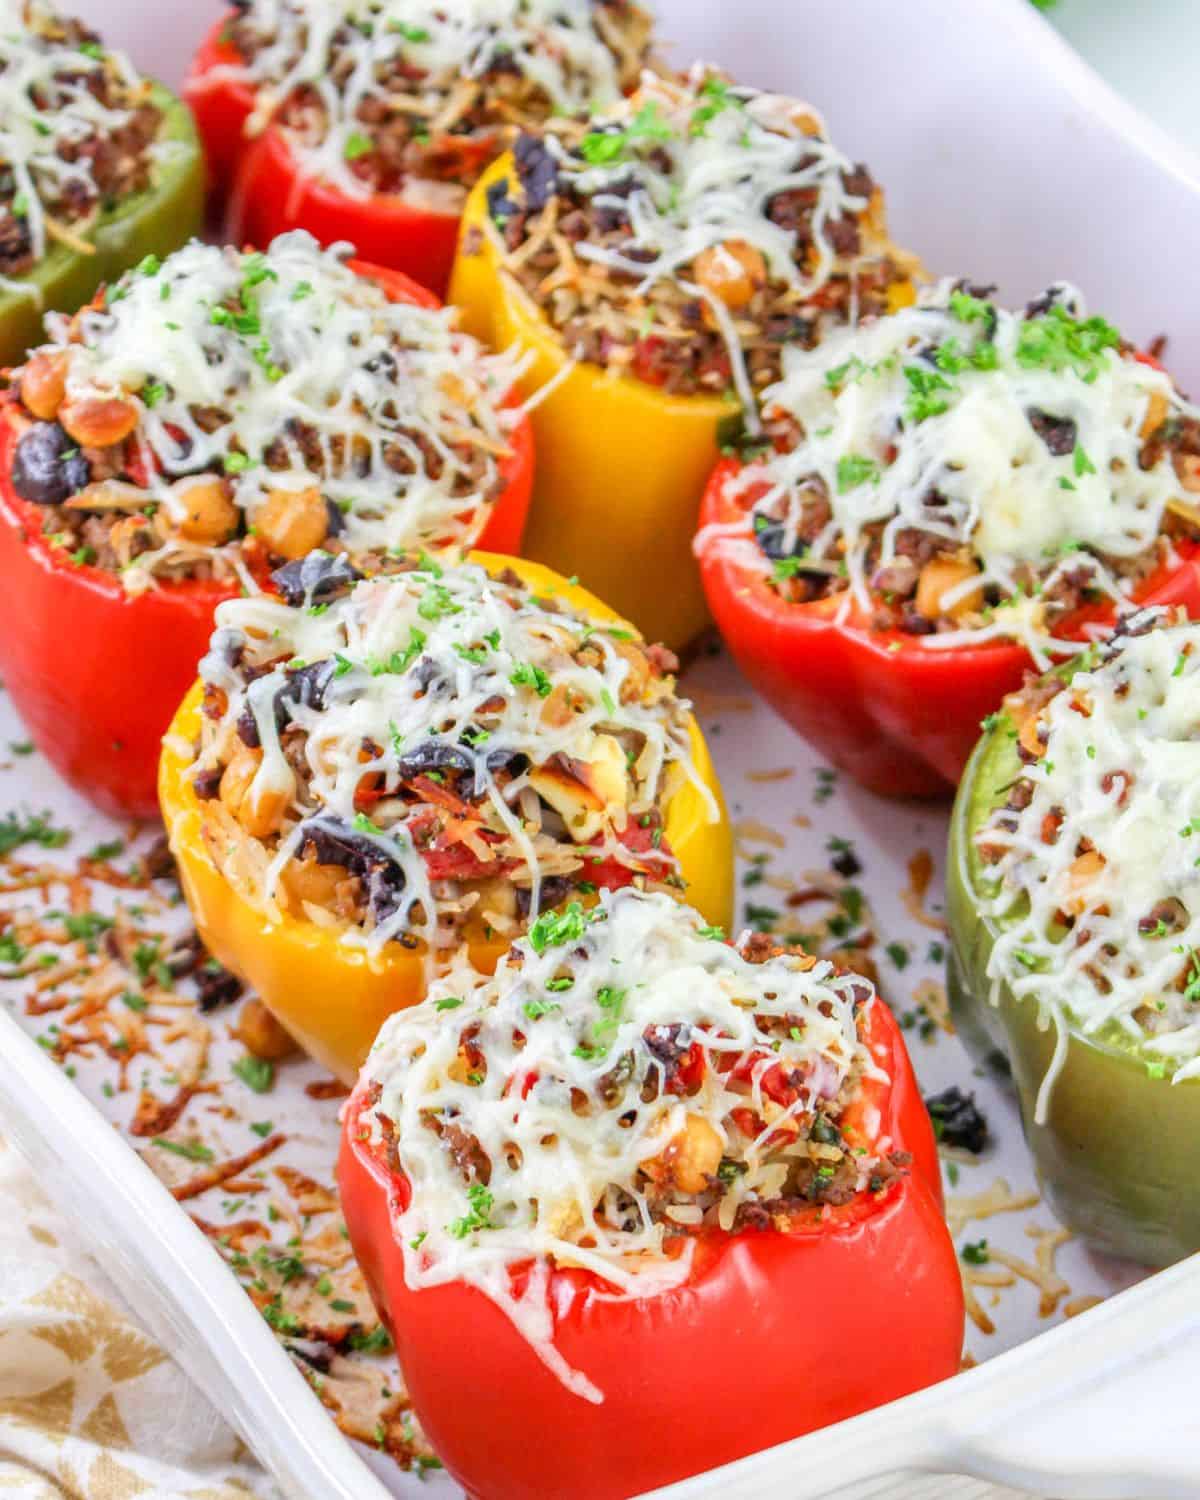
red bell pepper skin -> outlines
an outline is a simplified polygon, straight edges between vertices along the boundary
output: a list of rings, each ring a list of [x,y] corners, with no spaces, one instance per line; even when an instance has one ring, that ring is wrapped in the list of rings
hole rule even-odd
[[[188,580],[164,583],[137,596],[128,595],[117,576],[95,566],[76,564],[44,535],[44,511],[17,494],[11,482],[13,452],[19,433],[10,408],[0,412],[0,569],[12,624],[0,633],[0,676],[32,739],[62,777],[109,815],[149,819],[158,815],[157,769],[162,737],[195,676],[197,662],[207,649],[216,605],[240,592],[235,584]],[[533,440],[527,416],[513,431],[510,453],[498,464],[505,485],[477,545],[517,553],[532,486]],[[435,295],[394,270],[352,260],[350,268],[378,283],[390,299],[430,308],[440,306]]]
[[[979,736],[981,722],[1035,665],[1025,647],[1013,642],[987,642],[978,646],[933,649],[904,632],[872,630],[852,604],[845,619],[836,618],[846,596],[795,605],[781,599],[766,578],[709,546],[700,559],[701,578],[709,606],[723,637],[744,673],[778,713],[838,768],[875,793],[898,798],[946,798],[952,793]],[[1151,576],[1136,596],[1141,605],[1183,606],[1191,617],[1200,616],[1200,545],[1178,543],[1179,562]],[[731,494],[731,483],[743,466],[727,458],[713,472],[701,506],[700,527],[732,522],[745,514],[746,494]],[[1066,634],[1078,636],[1084,624],[1110,623],[1115,612],[1097,608],[1078,612]]]
[[[226,21],[220,21],[201,45],[183,92],[196,117],[209,162],[211,184],[226,200],[225,238],[234,243],[265,245],[280,233],[299,228],[309,231],[322,245],[348,240],[364,259],[402,271],[441,297],[445,295],[457,244],[460,214],[415,206],[395,195],[352,196],[319,179],[304,176],[281,130],[271,127],[249,140],[242,130],[254,104],[254,90],[238,80],[207,77],[215,66],[239,62],[235,49],[219,40]]]
[[[347,1105],[338,1172],[344,1215],[358,1262],[395,1342],[413,1406],[435,1450],[467,1493],[493,1500],[541,1500],[548,1495],[605,1500],[650,1490],[845,1418],[952,1375],[959,1367],[964,1321],[960,1274],[942,1213],[935,1143],[898,1028],[883,1003],[875,1000],[866,1014],[866,1038],[891,1083],[867,1082],[857,1112],[864,1139],[913,1153],[913,1167],[875,1196],[862,1195],[843,1207],[816,1208],[792,1231],[707,1232],[698,1240],[692,1274],[684,1285],[666,1294],[625,1301],[604,1300],[602,1281],[579,1268],[552,1269],[548,1296],[557,1351],[605,1394],[600,1405],[573,1394],[549,1370],[501,1309],[473,1286],[459,1282],[414,1291],[408,1287],[392,1222],[392,1205],[405,1206],[409,1189],[363,1138],[364,1083]]]

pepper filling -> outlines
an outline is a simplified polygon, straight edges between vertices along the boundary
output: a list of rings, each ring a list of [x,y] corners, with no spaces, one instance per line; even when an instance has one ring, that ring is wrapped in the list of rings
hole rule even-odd
[[[1180,1080],[1200,1073],[1200,956],[1200,625],[1160,626],[1162,611],[1145,610],[1127,619],[1119,633],[1071,676],[1053,674],[1009,699],[994,731],[1015,735],[1022,771],[976,839],[984,867],[984,908],[999,924],[988,973],[1018,996],[1031,995],[1061,1025],[1065,1019],[1087,1034],[1101,1033],[1140,1050],[1152,1075]]]
[[[376,561],[395,549],[422,548],[441,555],[473,544],[505,484],[501,470],[513,417],[500,409],[514,369],[454,328],[452,313],[389,301],[382,290],[301,231],[280,237],[262,254],[192,243],[163,261],[151,256],[73,318],[53,320],[53,342],[35,351],[16,373],[8,414],[18,431],[10,479],[19,496],[43,508],[43,534],[75,561],[119,573],[127,590],[137,593],[166,578],[237,578],[248,587],[274,563],[301,558],[317,546]]]
[[[646,12],[628,0],[474,0],[439,8],[413,0],[340,0],[333,4],[302,0],[249,0],[227,26],[224,36],[242,61],[232,73],[255,87],[258,99],[247,130],[252,135],[274,122],[281,125],[309,169],[351,193],[414,194],[418,186],[433,205],[457,212],[466,189],[522,126],[536,126],[552,115],[574,115],[607,105],[634,86],[651,47],[652,24]]]
[[[0,27],[5,41],[0,55],[0,279],[26,273],[45,255],[49,241],[80,248],[79,233],[102,211],[150,185],[156,154],[165,148],[155,143],[164,117],[151,96],[152,89],[122,54],[106,51],[97,34],[81,21],[60,16],[40,0],[0,0]]]
[[[511,573],[492,579],[475,564],[443,569],[425,557],[409,570],[361,581],[343,558],[318,552],[275,573],[283,601],[263,596],[221,604],[210,652],[203,660],[204,726],[193,778],[204,807],[205,838],[214,862],[250,900],[331,926],[352,943],[425,942],[432,960],[436,950],[513,939],[544,909],[624,883],[678,889],[682,880],[664,828],[667,803],[685,780],[701,785],[691,759],[687,707],[674,694],[674,658],[617,625],[586,620],[551,597],[539,598]]]
[[[910,297],[909,261],[886,238],[881,195],[865,168],[854,165],[831,144],[817,115],[794,100],[735,86],[720,75],[698,67],[685,84],[647,74],[638,93],[586,127],[554,124],[544,140],[527,135],[516,143],[516,176],[493,183],[488,194],[489,215],[506,251],[503,262],[554,327],[571,357],[626,372],[675,394],[722,393],[732,388],[751,413],[755,391],[778,379],[784,346],[810,347],[833,325],[884,310]]]
[[[769,451],[753,456],[731,489],[745,517],[711,526],[698,538],[697,550],[719,549],[755,571],[786,601],[803,604],[839,595],[877,628],[927,638],[932,646],[995,638],[1020,638],[1038,654],[1049,642],[1061,647],[1081,606],[1121,603],[1172,557],[1175,541],[1200,535],[1200,420],[1157,363],[1137,354],[1103,318],[1087,316],[1078,292],[1059,284],[1018,315],[998,308],[983,291],[946,282],[897,314],[831,336],[817,351],[787,350],[784,378],[763,395]]]
[[[736,949],[692,911],[666,896],[622,890],[589,911],[577,902],[540,918],[488,979],[463,964],[438,983],[423,1004],[388,1019],[364,1068],[370,1106],[359,1122],[409,1184],[394,1218],[410,1287],[461,1279],[474,1283],[501,1304],[554,1367],[544,1279],[549,1264],[579,1267],[603,1278],[615,1296],[646,1296],[686,1281],[697,1236],[710,1231],[788,1230],[861,1193],[882,1192],[907,1158],[879,1158],[848,1114],[864,1076],[882,1077],[860,1035],[862,1010],[874,996],[870,981],[755,938]],[[535,1267],[523,1294],[509,1280],[510,1267],[532,1260]]]

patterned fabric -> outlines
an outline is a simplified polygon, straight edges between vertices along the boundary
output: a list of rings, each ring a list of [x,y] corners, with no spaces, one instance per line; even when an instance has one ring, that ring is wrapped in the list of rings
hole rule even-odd
[[[163,1350],[139,1329],[62,1217],[46,1202],[23,1161],[0,1140],[0,1500],[280,1500],[278,1491],[234,1433]]]

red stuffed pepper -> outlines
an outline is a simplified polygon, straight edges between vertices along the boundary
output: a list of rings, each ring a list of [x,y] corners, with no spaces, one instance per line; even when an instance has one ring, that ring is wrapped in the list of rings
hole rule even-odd
[[[602,1500],[652,1490],[867,1409],[951,1375],[958,1367],[963,1329],[962,1283],[941,1211],[935,1142],[897,1026],[866,980],[756,938],[740,951],[668,897],[627,890],[541,916],[488,981],[464,966],[436,986],[422,1005],[386,1023],[346,1112],[338,1182],[358,1263],[394,1336],[414,1409],[448,1470],[470,1493],[506,1500],[570,1493],[574,1500]],[[731,1392],[752,1392],[731,1421]]]
[[[528,422],[504,408],[512,370],[460,333],[429,294],[397,273],[342,260],[295,234],[254,255],[192,244],[161,262],[151,256],[60,330],[17,371],[0,419],[0,563],[16,624],[0,638],[0,673],[33,738],[63,776],[111,813],[152,816],[159,743],[208,643],[216,603],[262,585],[271,569],[320,547],[352,555],[364,565],[395,548],[453,557],[478,542],[516,551],[528,501],[533,459]]]
[[[416,6],[411,22],[383,6],[249,0],[215,27],[198,52],[184,93],[196,115],[208,154],[211,180],[230,194],[227,232],[234,242],[264,243],[287,228],[303,227],[325,243],[349,240],[365,258],[403,270],[442,295],[448,282],[465,195],[486,165],[508,145],[519,126],[539,127],[552,114],[575,114],[610,103],[634,86],[649,55],[652,28],[648,14],[629,0],[568,0],[551,8],[520,0],[498,7],[457,7],[450,12]]]
[[[945,283],[905,310],[834,337],[818,350],[788,357],[782,380],[764,394],[768,446],[717,466],[706,493],[696,545],[708,602],[738,662],[776,709],[837,766],[874,791],[897,796],[942,796],[956,783],[984,719],[1032,668],[1068,656],[1110,628],[1120,608],[1133,602],[1171,604],[1199,613],[1200,424],[1158,364],[1132,350],[1103,318],[1086,316],[1073,289],[1058,285],[1019,315],[999,309],[984,293]]]

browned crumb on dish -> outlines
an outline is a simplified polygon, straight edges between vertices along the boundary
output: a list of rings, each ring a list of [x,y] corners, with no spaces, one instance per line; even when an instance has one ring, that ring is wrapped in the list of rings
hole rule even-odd
[[[1056,1265],[1057,1251],[1074,1237],[1063,1227],[1046,1228],[1027,1222],[1023,1231],[1034,1243],[1033,1262],[990,1243],[986,1236],[976,1241],[965,1240],[958,1246],[968,1318],[982,1334],[991,1336],[997,1328],[977,1295],[983,1289],[991,1289],[997,1302],[1001,1290],[1015,1286],[1020,1280],[1031,1284],[1039,1293],[1038,1315],[1043,1319],[1051,1318],[1072,1290]],[[1002,1214],[1026,1211],[1040,1202],[1037,1192],[1014,1193],[1005,1178],[996,1178],[988,1189],[976,1194],[950,1195],[946,1201],[946,1219],[956,1243],[968,1224]],[[1082,1298],[1063,1307],[1064,1316],[1071,1316],[1104,1299]]]
[[[916,851],[908,861],[908,885],[900,895],[910,918],[919,924],[944,933],[947,929],[943,919],[927,911],[925,903],[934,872],[933,857],[927,849],[922,848]]]
[[[968,1223],[992,1217],[998,1214],[1028,1210],[1038,1205],[1040,1198],[1038,1192],[1014,1193],[1006,1179],[996,1178],[988,1189],[972,1194],[957,1194],[948,1196],[946,1202],[946,1219],[952,1235],[956,1239]]]
[[[405,1469],[426,1470],[439,1466],[409,1409],[386,1331],[378,1320],[345,1232],[329,1161],[327,1181],[311,1163],[311,1150],[274,1124],[271,1098],[278,1068],[294,1066],[234,1050],[231,1071],[218,1061],[229,1037],[244,1046],[257,1032],[243,1021],[253,1003],[236,979],[208,956],[185,916],[165,842],[135,832],[76,855],[71,833],[46,814],[0,814],[0,990],[35,1031],[36,1040],[102,1109],[207,1235],[347,1437],[379,1447]],[[304,1087],[315,1120],[334,1130],[343,1085],[316,1077]]]

